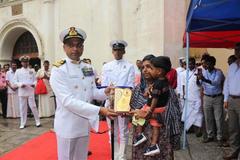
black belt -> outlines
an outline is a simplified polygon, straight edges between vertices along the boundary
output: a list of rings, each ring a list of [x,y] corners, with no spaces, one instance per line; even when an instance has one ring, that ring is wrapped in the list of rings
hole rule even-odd
[[[222,96],[222,93],[214,95],[210,95],[204,94],[206,96],[213,98],[220,96]]]
[[[240,96],[233,95],[229,95],[231,98],[236,99],[240,99]]]

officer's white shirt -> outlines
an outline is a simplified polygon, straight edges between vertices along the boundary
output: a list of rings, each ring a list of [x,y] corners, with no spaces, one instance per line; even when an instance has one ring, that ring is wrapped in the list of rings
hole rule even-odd
[[[197,79],[197,76],[194,74],[197,74],[197,70],[195,69],[192,71],[189,70],[188,85],[189,83],[188,92],[188,97],[189,101],[196,101],[200,100],[200,85],[199,87],[196,83]],[[181,84],[185,86],[185,95],[186,93],[186,74],[187,70],[186,70],[182,72],[182,77],[181,75],[182,81],[181,79]],[[186,95],[185,96],[186,98]]]
[[[15,83],[14,85],[14,80],[15,72],[11,71],[13,70],[11,68],[10,70],[6,72],[6,80],[9,81],[9,82],[12,87],[16,87]],[[17,93],[17,89],[16,91],[12,90],[8,85],[8,93],[13,94],[13,93]]]
[[[102,78],[102,86],[109,86],[111,83],[116,86],[121,86],[134,87],[134,82],[135,76],[134,65],[130,63],[123,59],[119,60],[114,60],[105,64],[103,67]]]
[[[182,72],[186,70],[182,67],[178,67],[177,69],[176,67],[177,75],[177,86],[176,90],[178,94],[183,95],[183,94],[182,91],[183,93],[182,88],[181,81],[182,77],[181,79],[182,73]]]
[[[16,70],[16,72],[14,78],[14,82],[18,87],[19,88],[18,91],[18,96],[30,96],[34,95],[34,91],[35,89],[30,85],[35,85],[36,83],[36,78],[35,76],[36,74],[34,70],[35,69],[25,68],[22,67],[22,68]],[[21,89],[22,85],[26,85],[26,87],[22,88]]]
[[[92,66],[83,62],[79,64],[73,64],[69,58],[67,58],[65,63],[59,67],[53,67],[51,72],[50,83],[56,97],[57,107],[56,111],[55,116],[54,128],[57,135],[64,138],[73,138],[85,136],[89,136],[89,131],[91,127],[97,131],[99,123],[99,113],[100,107],[90,104],[90,102],[94,99],[104,100],[108,97],[105,94],[103,89],[100,90],[96,88],[94,76],[84,76],[82,70],[85,66],[89,68]]]

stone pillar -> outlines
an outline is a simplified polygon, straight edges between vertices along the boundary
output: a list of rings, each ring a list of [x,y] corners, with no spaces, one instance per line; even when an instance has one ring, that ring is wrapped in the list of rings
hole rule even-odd
[[[42,57],[38,57],[42,60],[49,60],[51,64],[52,63],[54,62],[55,53],[55,49],[54,36],[55,38],[54,32],[55,34],[54,28],[55,24],[54,23],[54,0],[43,0],[42,3],[43,3],[42,8],[42,16],[41,14],[42,20],[42,28],[41,30],[43,49]]]
[[[121,1],[117,0],[109,0],[109,20],[110,24],[109,22],[110,27],[109,25],[110,33],[110,40],[119,39],[123,39],[123,35],[122,22],[121,5]]]

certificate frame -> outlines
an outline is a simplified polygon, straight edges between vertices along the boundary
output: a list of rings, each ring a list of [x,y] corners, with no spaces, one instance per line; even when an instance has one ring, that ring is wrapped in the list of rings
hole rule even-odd
[[[114,101],[114,111],[120,113],[126,113],[130,111],[130,102],[132,94],[132,90],[129,88],[115,88]]]

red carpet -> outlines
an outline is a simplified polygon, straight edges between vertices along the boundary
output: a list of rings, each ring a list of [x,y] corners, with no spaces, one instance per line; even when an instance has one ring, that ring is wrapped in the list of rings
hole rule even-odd
[[[57,153],[56,140],[55,133],[51,132],[47,132],[25,143],[12,151],[11,151],[0,157],[0,160],[57,160]],[[94,153],[90,156],[89,156],[88,160],[110,160],[110,149],[108,132],[107,132],[103,134],[95,134],[91,133],[90,140],[90,150]],[[107,129],[107,125],[106,122],[100,122],[100,131],[103,131]]]

